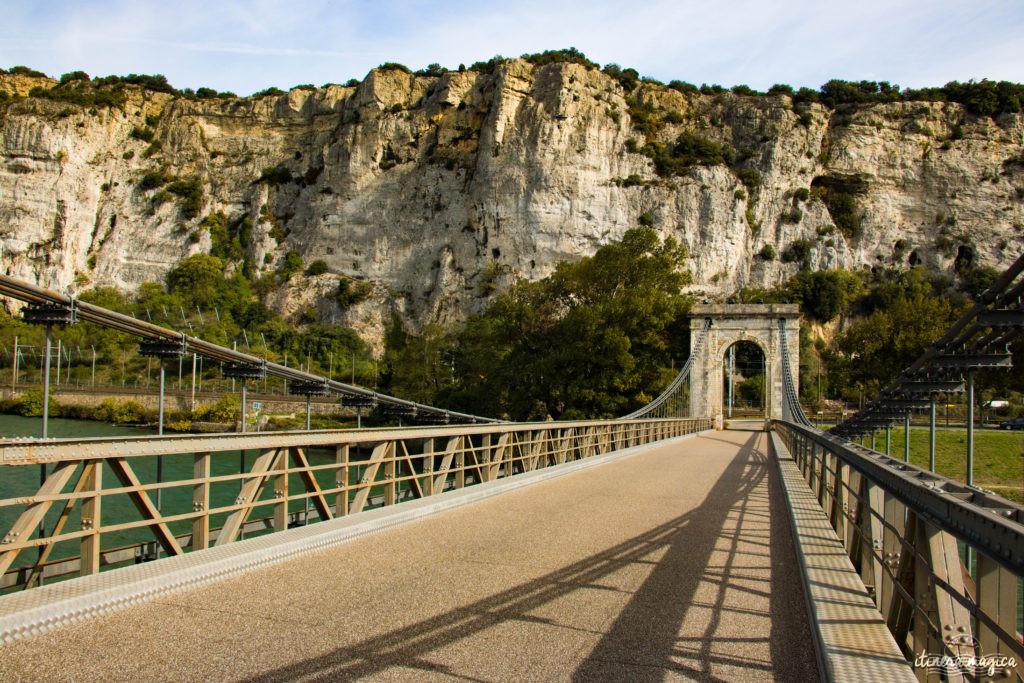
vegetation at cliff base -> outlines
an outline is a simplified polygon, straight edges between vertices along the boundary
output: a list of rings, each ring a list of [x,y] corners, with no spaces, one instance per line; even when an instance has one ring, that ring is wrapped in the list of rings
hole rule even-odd
[[[641,227],[626,232],[622,241],[601,247],[594,256],[572,263],[560,263],[553,274],[537,282],[520,282],[497,296],[485,312],[471,317],[461,331],[432,327],[414,338],[396,328],[388,338],[389,384],[395,393],[459,410],[523,419],[609,417],[623,414],[654,398],[672,375],[671,364],[686,357],[689,336],[685,315],[692,301],[679,290],[691,280],[684,268],[685,251],[671,238],[662,241],[653,229]]]

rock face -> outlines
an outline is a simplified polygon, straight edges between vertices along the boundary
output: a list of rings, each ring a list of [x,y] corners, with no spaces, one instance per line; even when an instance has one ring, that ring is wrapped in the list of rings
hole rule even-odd
[[[976,117],[954,103],[892,103],[833,110],[817,105],[795,106],[787,96],[689,95],[649,82],[628,94],[608,75],[573,64],[534,65],[515,59],[486,74],[468,71],[429,77],[376,69],[357,87],[328,86],[255,99],[193,100],[133,89],[125,108],[90,108],[29,97],[0,108],[0,231],[4,272],[72,293],[97,284],[133,288],[143,281],[160,279],[179,259],[212,246],[200,219],[219,210],[236,223],[250,219],[245,257],[254,271],[277,269],[287,251],[296,250],[306,264],[322,258],[327,274],[295,277],[267,300],[286,315],[346,323],[376,341],[395,313],[413,329],[429,322],[453,322],[485,306],[491,293],[518,278],[543,278],[560,261],[589,255],[650,215],[655,229],[688,245],[695,289],[717,297],[743,286],[773,286],[805,264],[814,269],[921,265],[952,273],[954,264],[1006,266],[1023,251],[1024,183],[1022,116]],[[648,135],[668,144],[685,130],[735,149],[735,166],[693,166],[682,176],[659,178],[649,157],[632,150],[646,140],[637,127],[637,106],[656,114]],[[163,190],[139,187],[145,172],[198,180],[203,191],[199,214],[188,219],[181,200]],[[370,296],[339,301],[334,295],[345,278],[372,283]],[[0,75],[0,90],[26,92],[25,76]],[[736,172],[757,169],[761,181],[744,187]],[[759,257],[766,244],[796,260]]]

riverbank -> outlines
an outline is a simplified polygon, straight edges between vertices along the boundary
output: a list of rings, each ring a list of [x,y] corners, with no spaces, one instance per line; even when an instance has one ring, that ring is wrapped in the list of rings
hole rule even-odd
[[[66,395],[54,391],[49,400],[49,417],[86,421],[152,430],[157,430],[158,410],[147,406],[134,398],[104,398],[95,404],[63,401]],[[240,397],[233,394],[223,394],[211,403],[198,403],[194,408],[165,410],[164,431],[183,433],[214,433],[231,431],[238,428],[241,415]],[[28,417],[41,417],[43,413],[43,391],[36,387],[10,397],[0,399],[0,414]],[[305,410],[303,405],[300,417],[295,410],[289,413],[269,414],[250,409],[247,421],[253,431],[280,430],[305,427]],[[356,422],[347,413],[352,412],[333,402],[335,412],[327,414],[322,403],[318,406],[321,410],[311,416],[311,427],[318,429],[332,429],[354,427]],[[262,402],[253,400],[254,405],[262,406]]]

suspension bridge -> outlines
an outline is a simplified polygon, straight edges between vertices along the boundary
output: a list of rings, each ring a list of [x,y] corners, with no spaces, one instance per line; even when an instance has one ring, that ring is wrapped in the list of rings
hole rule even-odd
[[[224,375],[245,382],[281,376],[300,397],[335,395],[356,409],[379,407],[408,427],[246,433],[191,435],[87,439],[20,439],[0,442],[0,471],[20,489],[0,502],[0,669],[13,679],[115,678],[209,679],[457,678],[475,680],[639,679],[962,680],[1023,677],[1021,578],[1024,573],[1024,508],[972,484],[974,416],[966,421],[963,482],[934,473],[935,395],[964,392],[971,412],[976,371],[1010,367],[1009,345],[1024,327],[1023,256],[945,334],[865,407],[826,432],[812,426],[798,400],[799,311],[791,305],[694,306],[690,358],[660,396],[637,411],[613,420],[515,423],[423,405],[277,364],[0,275],[0,293],[25,303],[23,318],[45,327],[48,359],[51,327],[89,321],[137,336],[141,352],[166,360],[192,353],[224,363]],[[755,344],[764,355],[764,420],[724,424],[722,363],[728,348],[742,340]],[[873,450],[874,434],[908,422],[915,411],[930,417],[930,469],[894,457]]]

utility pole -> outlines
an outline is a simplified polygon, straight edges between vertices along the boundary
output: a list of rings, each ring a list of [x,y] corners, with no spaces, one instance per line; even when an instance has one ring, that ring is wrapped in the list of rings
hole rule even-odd
[[[14,341],[14,355],[12,361],[12,387],[11,396],[13,397],[16,390],[18,371],[18,336],[15,334]]]
[[[91,385],[95,387],[95,371],[96,357],[96,353],[94,345],[91,345],[92,351],[92,364],[91,381]]]
[[[192,381],[191,404],[191,409],[194,413],[196,405],[196,376],[197,354],[193,351],[192,368]]]
[[[935,472],[935,423],[936,419],[935,402],[935,395],[933,392],[930,396],[930,411],[929,434],[929,471]]]
[[[966,436],[966,476],[965,483],[969,486],[973,485],[974,434],[974,370],[968,370],[967,377],[966,397],[967,401]]]

